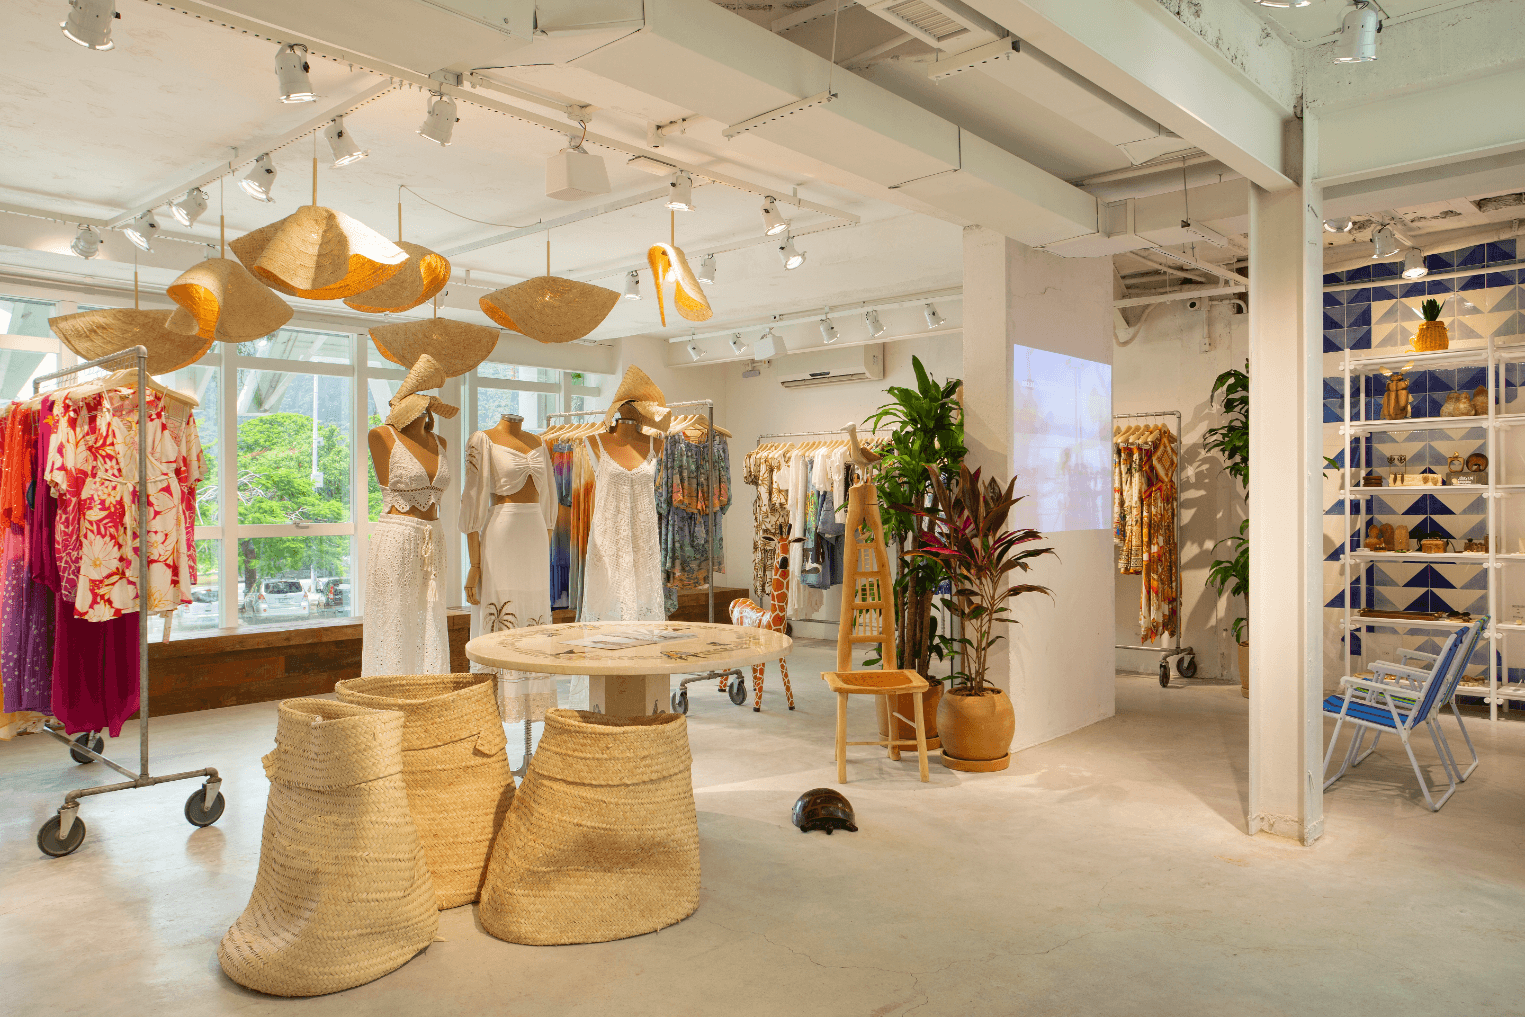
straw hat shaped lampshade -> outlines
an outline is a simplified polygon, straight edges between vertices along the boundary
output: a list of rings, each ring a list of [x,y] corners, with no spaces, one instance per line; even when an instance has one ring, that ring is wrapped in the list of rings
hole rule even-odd
[[[400,271],[378,286],[346,298],[344,302],[353,309],[369,313],[388,313],[405,311],[424,303],[438,294],[449,281],[452,266],[446,258],[420,245],[400,240],[396,244],[409,256]]]
[[[602,323],[620,299],[619,293],[592,284],[546,275],[491,292],[478,300],[481,310],[497,324],[543,343],[564,343],[584,338]]]
[[[430,355],[449,377],[457,377],[475,368],[493,352],[500,335],[499,329],[448,319],[433,318],[417,321],[378,325],[368,331],[378,350],[386,359],[410,370],[424,354]]]
[[[147,369],[150,374],[165,374],[190,365],[200,359],[211,347],[213,341],[198,337],[194,320],[178,319],[179,332],[170,326],[172,317],[179,312],[122,308],[86,311],[50,318],[49,326],[68,348],[83,360],[96,360],[141,344],[148,350]]]
[[[238,262],[223,257],[199,262],[169,285],[167,293],[194,321],[197,335],[203,339],[235,343],[256,340],[283,327],[293,317],[293,309],[274,292]],[[184,321],[177,311],[176,322]]]
[[[407,252],[367,226],[339,212],[320,206],[303,206],[291,215],[232,241],[230,246],[237,257],[254,275],[274,289],[287,295],[321,300],[346,298],[373,289],[399,273],[410,256]]]

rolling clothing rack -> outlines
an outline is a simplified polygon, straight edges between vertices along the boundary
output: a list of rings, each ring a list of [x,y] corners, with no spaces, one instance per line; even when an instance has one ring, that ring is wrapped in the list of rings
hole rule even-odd
[[[1174,532],[1176,549],[1175,562],[1175,587],[1178,603],[1173,645],[1166,647],[1130,644],[1115,644],[1114,648],[1162,653],[1159,665],[1159,682],[1162,687],[1168,686],[1170,679],[1170,659],[1178,656],[1177,671],[1185,678],[1193,678],[1198,670],[1194,648],[1181,646],[1182,621],[1179,608],[1181,586],[1180,527],[1180,458],[1177,454],[1175,469],[1176,494],[1174,518]],[[1180,449],[1182,436],[1182,415],[1179,410],[1113,414],[1113,422],[1126,419],[1155,418],[1173,418],[1176,447]]]
[[[43,384],[111,364],[131,360],[136,369],[137,421],[138,616],[138,628],[140,701],[139,708],[139,769],[136,773],[91,748],[89,731],[81,741],[71,740],[67,733],[50,724],[42,729],[69,747],[72,757],[80,762],[98,761],[130,779],[123,782],[69,791],[55,817],[48,820],[38,832],[39,849],[53,857],[61,857],[77,850],[86,834],[84,823],[78,818],[79,798],[199,777],[207,778],[205,783],[190,796],[185,805],[185,819],[199,828],[215,823],[225,808],[218,771],[212,767],[152,777],[149,764],[149,724],[150,718],[147,603],[148,589],[148,531],[149,527],[147,439],[149,374],[146,366],[147,350],[141,345],[34,379],[34,396],[42,393]]]

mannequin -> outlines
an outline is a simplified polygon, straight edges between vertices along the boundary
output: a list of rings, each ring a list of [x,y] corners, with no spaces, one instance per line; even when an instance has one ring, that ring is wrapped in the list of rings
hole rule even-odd
[[[384,423],[368,431],[368,445],[377,481],[384,490],[388,486],[390,461],[393,445],[400,440],[431,476],[437,476],[442,446],[433,433],[435,419],[431,410],[426,412],[399,430]],[[387,509],[387,513],[404,514],[430,522],[438,518],[438,505],[434,504],[426,509],[404,509],[394,506]]]
[[[600,437],[601,443],[611,459],[627,471],[639,466],[651,452],[654,439],[643,432],[642,427],[655,428],[655,424],[638,409],[634,402],[627,402],[619,407],[617,419],[612,430]]]
[[[544,444],[538,436],[523,430],[523,416],[505,413],[494,427],[483,432],[492,443],[527,455]],[[467,533],[467,541],[470,569],[465,582],[465,593],[468,603],[474,606],[479,604],[481,549],[481,530]],[[504,503],[526,504],[538,502],[540,493],[532,476],[519,491],[511,495],[492,495],[493,505]],[[551,527],[548,531],[548,540],[551,534]]]
[[[610,409],[613,429],[588,439],[590,457],[595,464],[595,494],[583,602],[578,621],[664,621],[666,617],[660,571],[660,537],[655,507],[654,484],[661,451],[660,440],[644,434],[641,427],[656,425],[635,401],[626,399]]]

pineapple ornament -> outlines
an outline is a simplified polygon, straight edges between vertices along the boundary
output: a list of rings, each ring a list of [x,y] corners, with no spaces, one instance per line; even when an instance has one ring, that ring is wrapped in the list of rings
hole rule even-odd
[[[1419,352],[1430,352],[1448,349],[1449,341],[1446,325],[1439,320],[1441,312],[1441,302],[1432,298],[1422,302],[1421,309],[1424,319],[1411,342],[1412,349]]]

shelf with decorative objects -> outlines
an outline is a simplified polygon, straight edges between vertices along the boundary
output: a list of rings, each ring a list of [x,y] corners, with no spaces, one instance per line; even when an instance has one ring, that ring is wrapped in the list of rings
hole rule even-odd
[[[1433,653],[1460,616],[1490,615],[1495,621],[1467,669],[1461,702],[1484,703],[1495,721],[1525,699],[1525,605],[1511,605],[1505,591],[1512,584],[1525,591],[1525,565],[1525,512],[1515,495],[1525,491],[1525,445],[1510,436],[1525,421],[1525,270],[1511,240],[1429,257],[1432,279],[1402,280],[1395,265],[1374,265],[1326,276],[1324,336],[1325,376],[1325,453],[1334,463],[1326,472],[1326,538],[1334,537],[1326,560],[1337,585],[1332,598],[1326,573],[1326,609],[1340,614],[1338,655],[1344,675],[1364,671],[1368,659],[1393,659],[1394,643]],[[1412,344],[1434,344],[1443,327],[1449,348],[1417,351]]]

